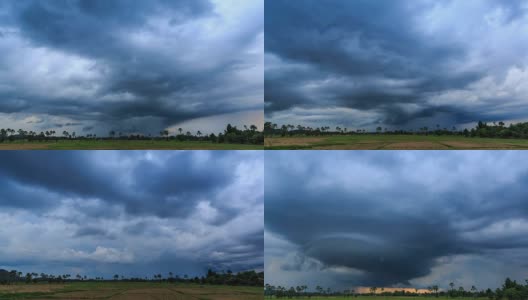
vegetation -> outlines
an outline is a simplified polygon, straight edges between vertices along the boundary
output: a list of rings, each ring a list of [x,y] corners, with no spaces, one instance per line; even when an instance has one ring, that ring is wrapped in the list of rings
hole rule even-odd
[[[299,125],[294,125],[288,124],[280,126],[270,122],[266,122],[264,126],[264,133],[266,137],[270,137],[279,136],[283,137],[290,136],[317,136],[340,135],[384,134],[389,135],[416,135],[459,136],[470,137],[493,138],[507,138],[528,139],[528,122],[515,124],[511,124],[508,126],[503,122],[494,122],[491,124],[479,121],[474,129],[468,130],[469,129],[458,130],[454,126],[450,128],[444,127],[443,128],[439,125],[428,127],[423,127],[418,130],[389,129],[380,127],[377,127],[375,132],[364,130],[366,129],[353,129],[351,130],[337,126],[335,129],[328,126],[323,126],[315,128]]]
[[[41,283],[54,284],[60,284],[74,282],[103,282],[107,281],[134,282],[147,282],[170,283],[195,283],[193,284],[244,286],[263,286],[264,276],[263,272],[258,273],[254,271],[250,271],[234,273],[229,270],[226,272],[216,272],[212,270],[208,270],[207,275],[200,277],[188,277],[188,275],[179,276],[172,272],[170,272],[165,276],[161,274],[155,274],[151,277],[139,278],[128,278],[122,275],[116,274],[111,278],[107,279],[100,277],[91,278],[78,274],[74,275],[68,274],[55,275],[42,273],[23,273],[16,270],[6,271],[8,270],[0,270],[0,285],[27,284],[37,284]]]
[[[41,300],[44,299],[62,299],[66,300],[77,299],[110,299],[133,300],[168,299],[179,300],[199,299],[204,300],[258,300],[262,299],[262,287],[230,286],[205,285],[186,283],[177,283],[106,281],[102,282],[90,281],[77,281],[64,284],[48,284],[44,283],[36,284],[19,284],[0,286],[0,300],[27,299]]]
[[[278,129],[278,125],[267,122],[264,129],[265,137],[265,148],[271,150],[302,149],[312,149],[316,150],[329,149],[370,150],[421,149],[427,150],[432,149],[436,150],[449,149],[528,149],[528,138],[523,138],[528,136],[528,123],[513,124],[507,127],[501,122],[491,125],[480,121],[475,129],[458,131],[454,127],[450,130],[438,126],[436,130],[432,131],[425,127],[418,131],[384,130],[379,126],[375,132],[368,132],[364,130],[355,130],[351,131],[345,128],[337,127],[335,131],[326,126],[316,128],[288,125],[283,125]]]
[[[315,137],[274,137],[265,139],[265,149],[274,150],[299,149],[313,149],[317,150],[321,149],[378,150],[413,149],[433,149],[437,150],[458,149],[528,149],[528,140],[516,139],[476,138],[472,139],[461,136],[455,136],[391,135],[364,134],[360,135],[346,135]]]
[[[285,287],[266,284],[264,292],[265,297],[270,298],[301,298],[316,299],[330,297],[340,297],[344,298],[355,297],[375,297],[379,296],[388,297],[415,297],[420,298],[424,297],[433,298],[483,298],[491,300],[524,300],[528,299],[528,279],[524,285],[508,278],[507,278],[502,286],[493,291],[490,288],[478,290],[476,286],[472,286],[468,291],[461,286],[457,287],[452,281],[445,290],[440,290],[439,285],[432,285],[427,288],[428,293],[422,293],[417,290],[406,289],[391,291],[385,291],[384,288],[372,287],[369,288],[369,293],[361,293],[357,292],[353,289],[349,289],[341,291],[333,291],[329,288],[324,288],[320,286],[316,286],[311,292],[306,285],[293,287]]]
[[[164,141],[168,142],[172,141],[183,142],[203,142],[218,144],[236,144],[263,145],[264,140],[263,133],[257,130],[256,125],[244,126],[243,130],[239,129],[235,126],[228,124],[226,128],[223,132],[216,135],[215,134],[205,135],[198,131],[194,134],[181,128],[174,133],[169,132],[167,129],[160,132],[159,136],[155,136],[139,134],[126,134],[112,130],[109,133],[107,137],[102,137],[92,134],[79,135],[75,132],[63,131],[61,134],[54,131],[43,131],[39,133],[32,131],[28,131],[21,129],[0,129],[0,143],[44,143],[66,141],[84,141],[88,142],[107,141]]]

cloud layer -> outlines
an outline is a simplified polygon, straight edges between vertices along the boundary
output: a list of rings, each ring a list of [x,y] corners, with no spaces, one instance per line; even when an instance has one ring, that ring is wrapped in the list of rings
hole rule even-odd
[[[527,277],[526,264],[528,245],[528,205],[525,200],[527,176],[526,154],[522,152],[461,152],[443,153],[357,152],[351,153],[343,151],[330,156],[320,153],[266,152],[265,181],[265,269],[267,282],[282,285],[323,285],[339,288],[355,286],[402,286],[425,287],[436,284],[445,289],[451,281],[468,288],[473,284],[480,288],[498,287],[507,276],[523,281]]]
[[[430,0],[413,3],[405,1],[352,1],[332,0],[326,1],[306,0],[301,3],[283,0],[265,2],[265,62],[265,100],[266,120],[281,124],[336,125],[352,128],[373,128],[380,125],[391,128],[413,128],[439,125],[446,127],[472,125],[478,121],[502,121],[527,120],[528,112],[526,108],[528,73],[527,4],[522,1],[472,0],[463,2]]]
[[[199,118],[221,117],[226,122],[240,123],[247,120],[259,122],[258,112],[262,113],[263,82],[263,0],[246,1],[242,4],[233,1],[195,0],[170,1],[160,0],[142,2],[91,0],[56,1],[25,0],[0,3],[0,49],[3,54],[0,60],[0,96],[3,100],[0,106],[0,124],[38,130],[64,127],[86,132],[91,127],[105,134],[111,129],[127,132],[147,132],[156,133],[160,130]]]
[[[78,273],[94,276],[113,276],[117,271],[127,276],[150,276],[155,272],[196,275],[202,275],[207,268],[238,271],[263,268],[263,154],[258,152],[209,152],[205,151],[183,152],[106,152],[65,151],[29,153],[21,152],[1,153],[0,188],[0,268],[37,272]]]

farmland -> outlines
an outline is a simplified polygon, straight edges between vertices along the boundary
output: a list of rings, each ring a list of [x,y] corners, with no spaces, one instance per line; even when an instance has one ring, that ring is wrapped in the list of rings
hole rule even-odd
[[[255,150],[262,149],[263,145],[241,144],[215,143],[208,141],[181,141],[171,140],[167,141],[163,140],[60,140],[56,141],[37,142],[21,141],[8,142],[0,143],[0,150],[141,150],[145,149],[152,150],[239,150]]]
[[[115,282],[108,281],[104,282],[77,282],[61,284],[17,284],[0,286],[0,300],[15,299],[66,299],[70,300],[85,299],[140,300],[160,299],[183,300],[259,300],[263,298],[262,293],[262,288],[258,287],[241,287],[174,283],[138,282]]]
[[[446,300],[452,298],[442,297],[418,296],[403,296],[399,297],[389,296],[349,296],[341,295],[339,296],[310,296],[312,297],[307,296],[295,297],[295,299],[301,299],[320,300],[343,299],[366,300],[433,300],[431,299],[438,300]],[[455,298],[458,300],[487,300],[487,298],[478,298],[469,297],[465,298]]]
[[[471,149],[471,150],[484,149],[490,150],[495,149],[528,149],[528,139],[522,139],[480,138],[471,138],[455,135],[444,135],[440,136],[432,135],[397,135],[375,134],[361,134],[357,135],[341,135],[311,136],[271,137],[265,138],[265,149],[270,150],[293,150],[297,149],[316,150],[426,150],[442,150]]]

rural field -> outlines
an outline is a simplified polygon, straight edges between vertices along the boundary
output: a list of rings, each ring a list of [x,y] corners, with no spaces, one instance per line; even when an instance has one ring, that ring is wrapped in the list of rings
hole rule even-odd
[[[443,297],[421,296],[400,296],[402,297],[394,296],[347,296],[341,296],[317,296],[307,297],[309,296],[294,297],[294,299],[305,299],[316,300],[339,299],[344,299],[365,300],[432,300],[430,299],[441,300],[452,299],[454,298]],[[487,300],[487,298],[462,297],[461,297],[457,297],[456,300]]]
[[[62,299],[66,300],[95,299],[128,300],[231,300],[259,300],[263,298],[262,293],[262,288],[258,287],[243,287],[185,284],[141,282],[77,282],[65,284],[36,284],[32,285],[20,284],[0,286],[0,300],[31,299]]]
[[[100,140],[96,141],[90,140],[58,140],[60,141],[36,142],[25,142],[20,141],[0,143],[0,150],[142,150],[146,149],[151,150],[237,150],[254,150],[263,149],[263,145],[240,144],[218,143],[195,141],[182,141],[146,140]]]
[[[327,136],[305,137],[279,137],[265,138],[265,149],[270,150],[292,150],[296,149],[317,150],[425,150],[434,150],[469,149],[473,150],[480,149],[528,149],[528,140],[524,139],[475,138],[469,138],[461,136],[447,136],[401,135],[364,134],[360,135],[343,135]]]

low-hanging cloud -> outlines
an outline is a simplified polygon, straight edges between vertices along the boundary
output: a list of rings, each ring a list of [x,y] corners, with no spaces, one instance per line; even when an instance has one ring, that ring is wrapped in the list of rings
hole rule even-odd
[[[266,35],[265,106],[267,120],[280,123],[304,123],[310,125],[336,125],[352,127],[371,127],[382,125],[392,128],[412,128],[439,124],[443,127],[473,124],[479,120],[488,121],[526,120],[526,99],[528,92],[525,88],[528,41],[518,34],[525,31],[528,21],[526,4],[521,1],[433,1],[414,3],[403,1],[344,1],[340,0],[295,2],[283,0],[265,2]],[[312,111],[315,116],[320,108],[335,108],[333,118],[308,119],[299,113],[299,109]]]
[[[335,287],[356,286],[426,286],[436,284],[445,289],[450,281],[456,281],[458,285],[496,287],[507,277],[523,279],[526,255],[519,254],[528,249],[528,241],[525,237],[528,220],[528,206],[524,200],[526,182],[528,175],[522,152],[498,153],[485,152],[432,154],[423,152],[408,153],[370,152],[336,152],[331,156],[320,153],[268,153],[266,157],[265,178],[266,278],[271,283],[297,285],[305,280],[313,284],[322,284],[330,278],[334,281],[326,283]],[[491,272],[492,276],[479,276],[480,272]]]
[[[263,154],[258,152],[177,152],[169,151],[95,152],[71,151],[45,152],[34,153],[7,152],[0,155],[3,166],[0,170],[0,268],[21,270],[27,272],[76,272],[92,276],[113,276],[113,269],[122,271],[124,275],[144,277],[155,272],[202,275],[208,268],[237,271],[254,269],[261,270],[263,261]]]
[[[239,6],[232,3],[212,0],[174,1],[158,0],[143,2],[93,0],[55,1],[26,0],[4,2],[0,7],[0,48],[3,54],[0,60],[0,96],[3,100],[0,109],[3,123],[19,124],[17,120],[37,115],[43,122],[37,126],[24,123],[25,129],[44,130],[57,127],[56,123],[80,123],[67,128],[79,130],[92,126],[104,134],[110,129],[126,132],[157,133],[161,129],[198,118],[221,116],[232,113],[249,114],[255,111],[262,111],[263,21],[263,0],[250,0]]]

